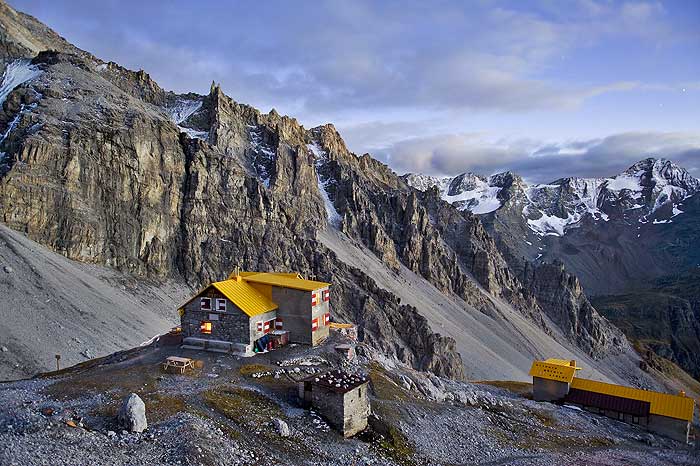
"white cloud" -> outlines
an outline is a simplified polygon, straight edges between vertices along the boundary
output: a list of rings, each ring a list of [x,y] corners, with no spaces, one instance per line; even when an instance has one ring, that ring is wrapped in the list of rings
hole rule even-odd
[[[527,179],[539,182],[549,182],[566,176],[599,177],[610,176],[622,171],[639,160],[650,156],[669,159],[685,167],[696,176],[700,176],[700,133],[646,132],[630,132],[612,135],[599,139],[548,143],[532,140],[492,141],[479,134],[453,134],[405,140],[379,151],[378,155],[399,173],[414,172],[438,175],[454,175],[464,172],[471,172],[486,175],[508,170],[515,172]]]
[[[178,92],[205,91],[212,79],[222,82],[223,89],[237,99],[267,109],[272,105],[303,119],[355,109],[401,108],[407,111],[453,109],[516,112],[544,109],[570,109],[595,96],[638,88],[639,84],[613,80],[594,83],[551,77],[552,63],[579,48],[616,37],[641,36],[663,37],[668,28],[663,8],[655,3],[638,2],[619,4],[589,0],[547,3],[525,12],[518,2],[498,2],[494,4],[451,2],[434,5],[423,2],[380,3],[371,1],[339,2],[318,2],[310,9],[288,2],[243,2],[227,5],[181,5],[177,7],[147,1],[136,10],[117,3],[99,3],[77,0],[66,5],[44,5],[39,9],[56,17],[60,32],[102,57],[149,71],[155,79]],[[34,6],[17,0],[17,8]]]

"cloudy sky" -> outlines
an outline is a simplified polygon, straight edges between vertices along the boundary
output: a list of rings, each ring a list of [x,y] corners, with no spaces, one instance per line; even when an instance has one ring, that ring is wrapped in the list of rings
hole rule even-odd
[[[648,155],[669,157],[700,175],[700,1],[616,2],[604,0],[462,1],[252,1],[10,0],[11,5],[40,19],[77,46],[132,69],[145,69],[166,89],[207,93],[212,80],[220,82],[227,95],[266,111],[273,108],[296,117],[308,127],[327,122],[334,123],[355,153],[370,152],[399,172],[416,171],[444,176],[469,171],[485,174],[511,169],[534,181],[550,181],[564,175],[600,176],[613,174]]]

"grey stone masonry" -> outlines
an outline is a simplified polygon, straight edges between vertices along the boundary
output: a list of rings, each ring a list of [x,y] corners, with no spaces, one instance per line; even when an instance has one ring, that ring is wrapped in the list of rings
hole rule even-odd
[[[330,314],[329,301],[323,301],[324,290],[328,291],[328,287],[313,291],[308,291],[272,286],[272,301],[278,305],[277,316],[282,319],[284,330],[290,331],[290,341],[315,346],[329,337],[329,327],[324,321],[324,315]],[[316,305],[312,306],[312,293],[317,295]],[[316,329],[312,330],[313,319],[317,319]]]
[[[184,312],[181,318],[182,333],[184,338],[191,337],[212,340],[224,341],[249,345],[264,335],[264,330],[257,331],[257,322],[265,322],[277,318],[275,310],[256,316],[250,317],[236,306],[214,287],[210,285],[192,300],[184,306]],[[211,333],[203,333],[201,329],[202,322],[211,322]],[[209,298],[211,305],[211,310],[202,310],[202,298]],[[216,310],[217,299],[225,301],[225,310]]]
[[[369,380],[364,376],[359,376],[345,373],[341,371],[331,371],[331,372],[306,380],[305,386],[311,386],[310,404],[337,430],[346,438],[353,436],[366,428],[368,424],[368,418],[371,413],[371,408],[368,393]],[[302,389],[301,393],[304,397],[308,396],[308,391]]]
[[[563,399],[568,394],[570,386],[568,383],[537,377],[533,377],[533,399],[536,401],[557,401]]]

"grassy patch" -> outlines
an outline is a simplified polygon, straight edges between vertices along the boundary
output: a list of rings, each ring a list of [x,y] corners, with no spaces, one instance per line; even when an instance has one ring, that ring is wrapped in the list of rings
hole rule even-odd
[[[375,363],[370,366],[369,375],[371,387],[376,397],[383,400],[394,401],[414,401],[414,397],[391,379],[383,368],[379,365]]]
[[[275,401],[256,391],[235,387],[229,387],[214,390],[209,390],[202,393],[205,404],[231,421],[230,425],[222,428],[231,438],[240,438],[246,435],[249,442],[271,451],[282,451],[298,460],[314,458],[318,461],[318,453],[311,451],[305,442],[300,441],[294,437],[280,437],[271,424],[273,418],[289,421],[281,408]]]
[[[131,393],[136,393],[143,397],[144,394],[155,392],[157,388],[157,377],[160,373],[160,365],[135,366],[137,365],[113,370],[99,370],[79,374],[70,378],[62,379],[51,385],[45,390],[47,394],[57,399],[73,399],[92,394],[104,394],[109,396],[113,399],[119,399]]]
[[[413,445],[399,429],[393,426],[388,426],[388,431],[379,442],[379,446],[385,453],[388,456],[398,463],[407,466],[415,464],[412,459],[416,451]]]
[[[144,397],[144,402],[146,406],[146,413],[149,422],[159,422],[167,419],[183,411],[191,411],[188,407],[183,397],[179,396],[175,396],[158,393],[154,393]]]
[[[532,415],[538,419],[544,426],[551,427],[558,425],[558,422],[554,416],[554,415],[549,412],[545,411],[531,411]]]
[[[272,367],[261,364],[248,364],[242,365],[239,369],[239,373],[244,376],[250,376],[255,373],[264,372],[274,370]]]
[[[153,423],[163,421],[181,412],[188,412],[193,413],[193,410],[188,406],[183,398],[179,396],[166,395],[161,393],[150,393],[148,394],[143,394],[142,398],[146,407],[146,415],[149,423]],[[100,406],[91,412],[92,415],[106,417],[116,417],[118,411],[121,404],[122,400],[118,399],[114,399],[106,404]]]
[[[285,419],[286,417],[279,405],[272,400],[257,392],[236,387],[232,387],[222,389],[203,391],[204,400],[206,404],[237,424],[243,426],[262,428],[267,424],[271,422],[273,418],[278,418]]]

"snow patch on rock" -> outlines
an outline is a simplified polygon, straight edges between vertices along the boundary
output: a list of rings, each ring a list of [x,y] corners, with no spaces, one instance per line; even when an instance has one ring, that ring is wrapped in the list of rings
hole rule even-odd
[[[404,178],[409,185],[422,192],[437,186],[442,199],[454,205],[460,210],[468,210],[476,214],[484,214],[492,212],[500,208],[502,204],[498,197],[502,187],[494,185],[492,177],[487,179],[470,173],[466,173],[453,177],[438,177],[416,174],[408,174]]]
[[[275,159],[276,155],[276,151],[266,143],[264,142],[263,131],[262,127],[254,125],[248,125],[249,135],[251,148],[255,153],[255,158],[253,162],[257,177],[261,180],[265,187],[269,189]]]
[[[41,72],[35,65],[31,65],[29,61],[21,59],[23,60],[16,60],[8,64],[3,75],[1,84],[0,85],[0,106],[4,102],[9,94],[18,86],[35,78],[41,74]]]
[[[329,195],[328,187],[331,183],[330,179],[323,180],[319,170],[324,163],[328,160],[327,153],[316,144],[317,143],[307,144],[308,149],[314,154],[317,176],[317,182],[320,194],[324,202],[328,223],[335,228],[339,228],[342,221],[342,217],[335,207]]]
[[[200,100],[178,99],[173,106],[166,108],[166,111],[170,117],[170,118],[177,126],[180,131],[186,133],[191,138],[195,138],[204,140],[208,138],[208,131],[203,131],[185,126],[187,120],[201,109],[203,102]]]

